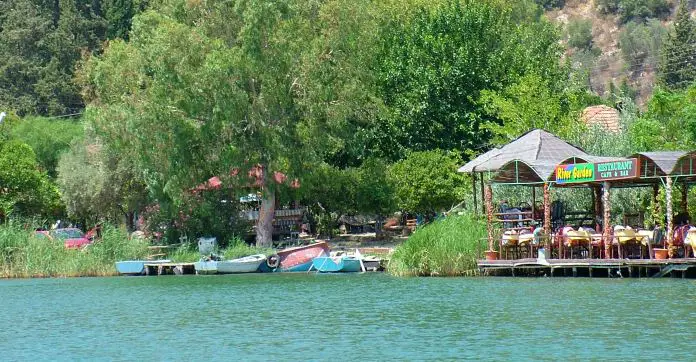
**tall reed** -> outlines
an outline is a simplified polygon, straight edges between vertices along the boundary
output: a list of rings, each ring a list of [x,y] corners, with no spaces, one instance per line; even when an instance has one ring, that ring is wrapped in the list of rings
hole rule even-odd
[[[472,276],[478,274],[476,260],[485,248],[485,239],[487,235],[485,222],[469,214],[462,215],[452,215],[416,230],[409,239],[396,249],[388,266],[388,273],[399,276]]]
[[[114,263],[119,260],[142,259],[148,255],[147,242],[130,238],[125,230],[109,226],[103,227],[102,238],[82,250],[66,249],[61,241],[36,236],[32,229],[17,223],[8,223],[0,226],[0,277],[7,278],[37,277],[107,276],[116,274]]]

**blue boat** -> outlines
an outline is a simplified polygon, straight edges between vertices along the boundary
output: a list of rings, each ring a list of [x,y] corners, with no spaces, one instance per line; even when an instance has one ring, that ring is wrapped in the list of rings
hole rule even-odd
[[[145,275],[145,263],[149,264],[168,263],[172,261],[168,260],[132,260],[130,261],[120,261],[115,263],[116,268],[119,273],[123,275]]]
[[[358,257],[349,256],[329,257],[323,256],[314,258],[312,262],[312,268],[320,272],[358,272],[362,271],[361,261]]]

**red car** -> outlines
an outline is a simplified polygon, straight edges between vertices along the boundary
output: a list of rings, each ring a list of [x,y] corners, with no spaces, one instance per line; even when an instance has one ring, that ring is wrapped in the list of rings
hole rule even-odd
[[[62,228],[49,231],[36,231],[35,234],[38,237],[48,237],[49,239],[62,241],[66,248],[81,248],[94,242],[86,237],[79,229],[75,228]]]

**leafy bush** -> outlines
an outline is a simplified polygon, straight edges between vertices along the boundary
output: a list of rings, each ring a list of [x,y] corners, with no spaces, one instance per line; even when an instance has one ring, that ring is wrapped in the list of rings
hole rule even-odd
[[[389,168],[388,175],[389,180],[394,186],[396,205],[400,210],[417,213],[424,213],[441,211],[455,205],[463,196],[464,192],[465,180],[462,174],[457,173],[457,169],[462,163],[461,158],[454,153],[439,150],[415,152],[409,154],[407,158],[394,164]]]
[[[388,268],[389,273],[400,276],[450,276],[473,275],[478,274],[476,260],[486,247],[486,241],[487,231],[485,222],[470,214],[448,216],[444,219],[436,221],[419,229],[403,244],[396,249],[390,261]]]
[[[573,20],[569,22],[567,31],[568,33],[568,45],[575,48],[588,50],[592,48],[593,44],[592,27],[592,22],[589,20],[584,20],[581,19],[577,20]]]
[[[666,36],[667,32],[659,20],[653,19],[644,24],[633,21],[626,24],[619,37],[619,45],[624,59],[629,66],[631,68],[644,63],[655,66],[658,62],[661,46]]]
[[[634,19],[641,20],[645,20],[649,18],[660,17],[668,15],[670,11],[670,3],[666,0],[595,0],[599,11],[606,14],[618,14],[621,22],[624,23]]]
[[[565,0],[535,0],[535,3],[539,5],[541,7],[546,10],[550,10],[556,8],[560,8],[564,7],[565,3]]]

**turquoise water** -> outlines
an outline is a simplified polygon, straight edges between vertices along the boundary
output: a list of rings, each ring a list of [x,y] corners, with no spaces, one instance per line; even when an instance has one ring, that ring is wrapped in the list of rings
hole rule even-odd
[[[433,360],[488,359],[505,360],[550,359],[693,360],[693,341],[696,336],[696,282],[688,280],[533,278],[397,278],[375,273],[358,275],[270,274],[230,276],[185,276],[10,280],[0,281],[0,360],[245,360]]]

